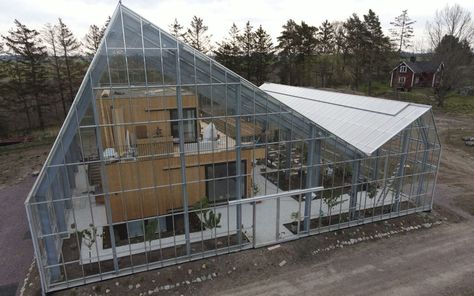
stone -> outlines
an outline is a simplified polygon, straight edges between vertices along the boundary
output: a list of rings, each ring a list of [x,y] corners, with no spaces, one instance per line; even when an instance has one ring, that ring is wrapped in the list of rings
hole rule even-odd
[[[210,274],[207,276],[207,280],[211,280],[212,278],[211,274]]]
[[[198,277],[197,279],[196,277],[196,282],[200,283],[202,281],[200,277]]]
[[[425,228],[430,228],[432,225],[432,223],[425,223],[421,225]]]
[[[214,277],[217,277],[217,273],[213,272],[215,273],[212,273],[213,278]]]
[[[154,292],[153,290],[148,290],[148,295],[152,295]]]
[[[192,269],[188,269],[188,275],[191,275],[192,273]]]
[[[170,286],[169,285],[165,285],[164,288],[164,290],[169,290],[170,288]]]
[[[232,269],[233,269],[234,272],[236,269],[235,265]]]
[[[279,265],[280,267],[284,267],[282,266],[286,265],[287,261],[286,263],[286,260],[284,260],[280,262]]]
[[[110,289],[106,288],[108,289],[105,290],[106,294],[110,293]]]
[[[135,289],[139,289],[141,286],[138,282],[135,286]]]
[[[130,290],[133,289],[133,285],[129,284],[131,285],[128,285],[128,289]]]
[[[115,282],[115,286],[119,286],[119,282]]]
[[[206,264],[202,264],[201,268],[204,269],[206,269]]]

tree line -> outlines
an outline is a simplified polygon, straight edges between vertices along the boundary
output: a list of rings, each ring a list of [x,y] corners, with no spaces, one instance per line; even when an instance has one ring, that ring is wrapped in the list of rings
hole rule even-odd
[[[370,9],[363,15],[352,14],[346,20],[330,22],[326,20],[317,26],[303,21],[298,23],[290,18],[283,26],[275,44],[271,37],[261,25],[257,26],[248,22],[241,29],[234,23],[223,40],[213,44],[209,29],[202,18],[194,16],[186,29],[176,19],[169,26],[170,33],[257,85],[270,81],[291,85],[326,88],[349,88],[353,90],[362,90],[370,96],[375,82],[388,83],[389,73],[400,59],[402,55],[413,47],[413,21],[405,10],[391,22],[390,35],[385,35],[377,14]],[[4,134],[9,130],[32,130],[61,122],[66,115],[93,55],[97,51],[110,18],[101,26],[91,25],[85,37],[79,40],[60,17],[56,24],[47,24],[39,30],[29,28],[18,20],[14,20],[14,27],[1,37],[0,46],[2,53],[0,63],[0,129]],[[436,12],[432,22],[427,24],[427,34],[430,38],[432,51],[429,57],[449,64],[440,96],[463,84],[459,69],[472,63],[472,43],[474,39],[474,24],[470,12],[457,5],[453,5]]]

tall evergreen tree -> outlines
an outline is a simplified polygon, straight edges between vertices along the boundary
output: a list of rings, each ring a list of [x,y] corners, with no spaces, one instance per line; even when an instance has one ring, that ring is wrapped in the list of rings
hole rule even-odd
[[[375,75],[379,73],[381,68],[390,60],[390,39],[384,35],[378,16],[373,11],[369,9],[368,14],[364,15],[365,35],[365,43],[364,41],[365,49],[365,58],[364,67],[365,77],[367,81],[367,91],[369,95],[371,95],[372,89],[372,83]]]
[[[439,63],[443,62],[444,66],[442,74],[441,80],[435,91],[437,103],[438,107],[443,107],[448,93],[451,91],[456,89],[469,81],[469,80],[474,78],[472,67],[469,67],[474,59],[474,54],[467,40],[465,39],[461,40],[457,37],[450,35],[445,35],[434,51],[433,60]]]
[[[194,16],[191,22],[189,27],[184,35],[184,40],[190,45],[199,51],[207,54],[211,49],[211,35],[207,34],[208,28],[204,23],[203,19],[196,16]]]
[[[399,52],[403,51],[401,50],[412,46],[411,40],[413,37],[413,25],[416,21],[410,19],[408,15],[407,10],[403,10],[401,14],[395,18],[395,20],[389,23],[394,27],[389,29],[392,39],[392,41],[396,46]]]
[[[85,43],[84,45],[86,49],[86,53],[89,55],[93,56],[97,51],[99,47],[102,38],[101,29],[97,26],[94,24],[89,26],[89,28],[88,32],[85,36]]]
[[[267,81],[270,70],[270,66],[272,65],[274,56],[274,49],[271,37],[261,26],[255,31],[254,59],[255,71],[255,84],[260,85],[266,81]]]
[[[58,54],[58,40],[56,32],[57,32],[57,26],[53,26],[50,24],[46,24],[43,33],[43,38],[45,42],[49,48],[48,48],[51,54],[49,55],[53,58],[52,63],[54,70],[56,83],[58,92],[59,92],[61,103],[63,109],[64,117],[67,115],[67,110],[68,110],[65,98],[64,91],[63,81],[61,71],[62,66]]]
[[[184,33],[183,32],[183,26],[178,22],[177,18],[175,18],[173,23],[169,25],[169,29],[172,35],[179,39],[181,39],[182,38]]]
[[[344,24],[345,34],[345,41],[348,51],[348,63],[350,67],[350,71],[352,78],[352,87],[356,89],[358,88],[362,78],[362,68],[366,60],[367,38],[366,26],[364,24],[360,19],[357,14],[354,13]]]
[[[277,47],[279,50],[279,62],[280,68],[279,73],[281,82],[285,84],[295,85],[297,80],[296,76],[297,76],[295,64],[296,56],[298,52],[298,24],[290,18],[283,27],[283,30],[277,38],[278,43]]]
[[[41,129],[44,129],[45,125],[43,113],[42,109],[44,104],[41,97],[42,88],[44,84],[45,70],[43,63],[46,56],[46,51],[40,38],[40,33],[33,29],[28,28],[17,20],[14,21],[16,28],[9,30],[9,34],[6,36],[2,36],[11,54],[16,55],[18,60],[16,62],[22,64],[14,71],[22,71],[17,74],[23,76],[24,80],[25,92],[32,96],[34,101],[39,123]],[[29,110],[27,106],[25,110]]]
[[[228,68],[232,70],[237,73],[242,74],[241,69],[242,51],[239,44],[240,34],[238,27],[234,23],[229,31],[229,36],[222,41],[222,42],[217,44],[218,46],[214,52],[216,56],[216,60]]]
[[[71,104],[74,99],[73,82],[73,77],[75,73],[72,72],[73,64],[72,57],[76,54],[81,45],[70,30],[62,20],[63,19],[59,18],[58,31],[57,37],[58,37],[59,44],[62,50],[62,54],[64,59],[66,70],[67,79],[70,98]]]
[[[321,80],[321,87],[326,87],[328,82],[329,76],[331,76],[331,66],[334,60],[333,56],[335,48],[335,34],[333,25],[327,20],[325,20],[318,29],[317,35],[317,39],[319,59],[319,73]]]
[[[254,72],[253,61],[252,61],[255,48],[255,33],[249,21],[246,24],[244,29],[242,33],[238,38],[243,54],[242,67],[242,72],[244,73],[244,77],[248,80],[252,80],[252,73]]]

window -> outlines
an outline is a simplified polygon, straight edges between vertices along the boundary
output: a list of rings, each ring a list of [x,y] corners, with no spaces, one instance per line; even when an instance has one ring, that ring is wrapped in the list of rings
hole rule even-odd
[[[399,77],[399,78],[398,81],[399,79],[399,84],[404,84],[406,80],[406,78],[402,76],[403,77]]]
[[[221,202],[235,199],[236,185],[236,162],[230,162],[228,163],[219,163],[212,165],[206,165],[206,179],[209,179],[206,183],[206,194],[210,202]],[[242,161],[241,170],[241,192],[243,198],[246,194],[246,179],[245,175],[246,169],[246,161]]]
[[[195,119],[196,117],[196,108],[183,108],[183,118],[184,142],[197,142],[197,124]],[[178,115],[178,111],[179,110],[175,109],[170,112],[171,121],[172,119],[171,125],[171,132],[173,138],[179,138],[179,126]],[[185,120],[187,119],[193,119],[191,120]]]
[[[407,66],[403,65],[401,66],[400,67],[400,73],[406,73],[407,71]]]

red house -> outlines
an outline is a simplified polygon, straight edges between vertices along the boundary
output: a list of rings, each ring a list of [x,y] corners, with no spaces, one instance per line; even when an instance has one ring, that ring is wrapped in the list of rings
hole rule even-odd
[[[413,59],[410,61],[401,61],[391,72],[390,86],[403,90],[410,90],[415,87],[430,87],[435,88],[440,82],[444,65],[443,63],[437,63],[430,61],[414,61]]]

